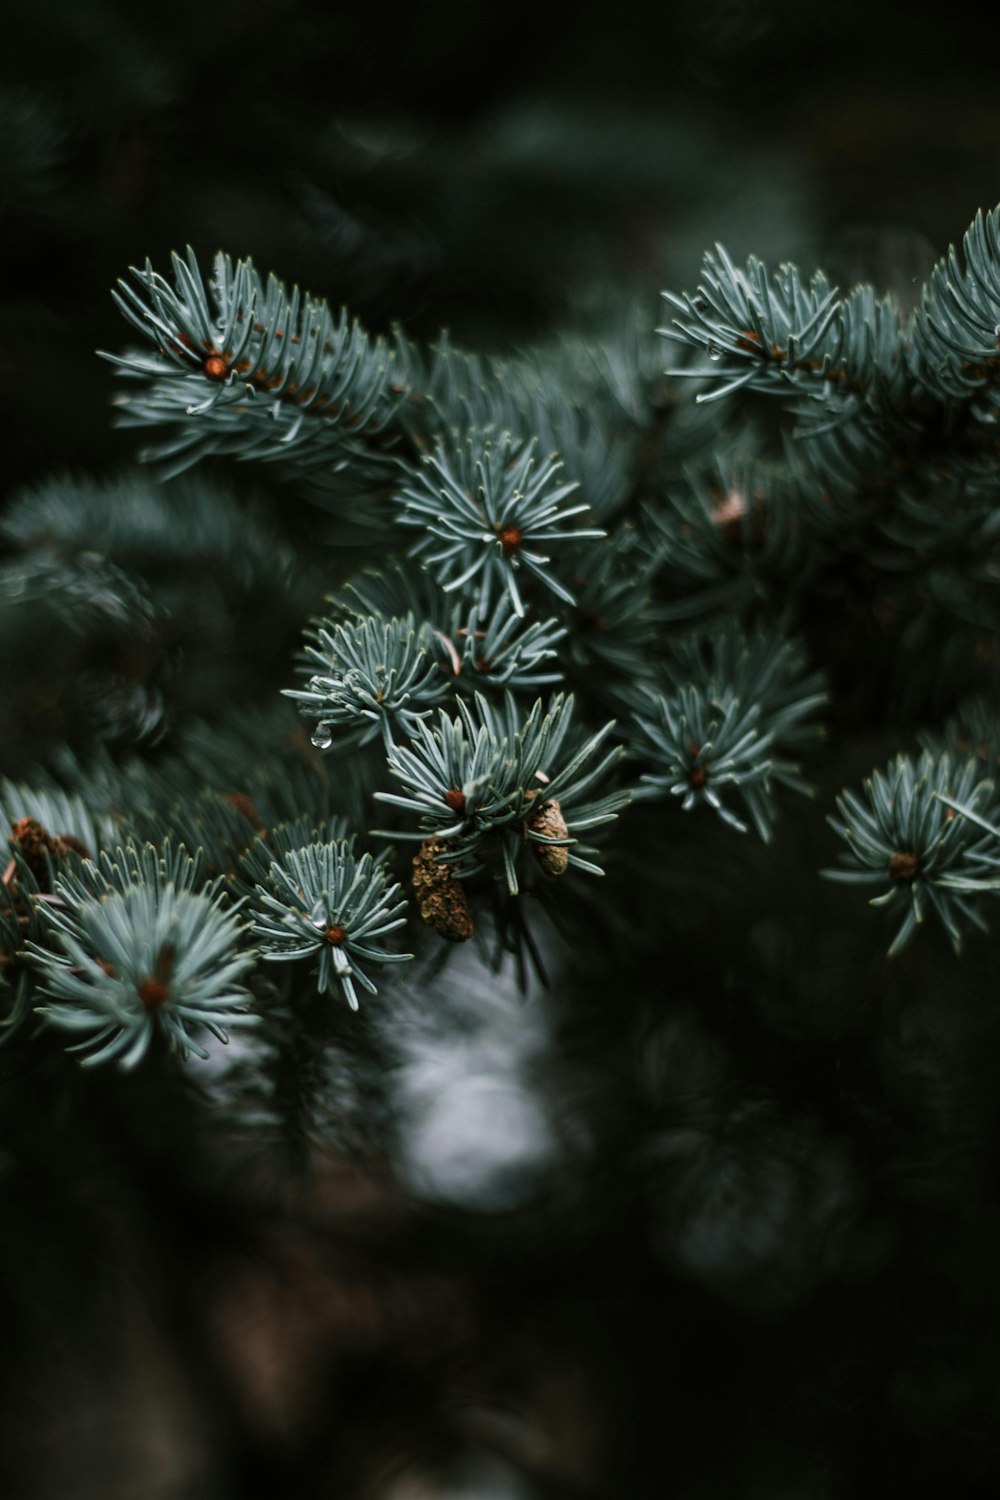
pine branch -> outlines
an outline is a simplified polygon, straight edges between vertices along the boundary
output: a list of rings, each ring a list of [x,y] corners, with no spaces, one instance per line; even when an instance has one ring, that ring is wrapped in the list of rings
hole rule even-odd
[[[369,569],[355,576],[329,601],[334,611],[363,619],[370,616],[383,620],[409,615],[430,627],[430,644],[456,692],[469,693],[505,689],[534,692],[537,687],[560,681],[557,647],[567,638],[567,627],[553,618],[533,622],[513,612],[508,594],[500,595],[488,619],[480,620],[475,606],[442,592],[430,573],[395,562],[378,569]]]
[[[574,598],[550,565],[552,559],[538,547],[604,537],[604,531],[592,528],[562,528],[562,523],[586,511],[586,505],[562,505],[577,485],[558,482],[559,463],[555,458],[536,459],[534,443],[519,444],[506,432],[496,439],[474,434],[463,442],[441,445],[399,492],[400,523],[422,531],[409,554],[422,560],[446,593],[467,587],[467,596],[475,597],[480,621],[488,615],[498,591],[505,591],[517,616],[525,613],[521,580],[536,581],[570,605]]]
[[[985,215],[980,209],[963,238],[960,254],[953,244],[932,273],[924,289],[915,322],[914,341],[921,384],[951,405],[984,404],[984,417],[1000,400],[1000,207]]]
[[[399,899],[400,886],[388,883],[384,868],[367,853],[357,858],[348,839],[286,850],[269,866],[266,882],[258,885],[251,905],[251,922],[265,961],[288,961],[309,957],[318,958],[318,989],[329,995],[339,988],[353,1010],[359,1008],[355,983],[374,996],[378,989],[362,965],[403,963],[413,956],[388,950],[378,940],[405,924],[405,899]]]
[[[695,398],[701,401],[717,400],[742,388],[803,398],[806,404],[798,409],[809,414],[809,403],[817,402],[839,418],[854,415],[863,404],[889,405],[905,386],[906,366],[901,316],[893,297],[878,299],[870,286],[858,286],[844,299],[819,271],[805,284],[796,267],[787,263],[771,274],[758,258],[751,256],[744,271],[737,268],[720,245],[705,257],[701,282],[695,295],[664,293],[668,306],[678,315],[663,336],[704,352],[718,370],[687,368],[670,372],[676,376],[709,378],[709,390]]]
[[[632,698],[635,712],[634,753],[650,768],[641,775],[638,797],[680,796],[685,812],[705,803],[736,831],[747,832],[747,826],[724,801],[724,794],[731,790],[739,797],[760,837],[766,842],[772,837],[775,812],[772,788],[779,784],[808,795],[810,790],[796,763],[780,752],[801,749],[822,732],[812,717],[828,698],[820,674],[808,672],[802,650],[773,629],[743,630],[734,624],[707,636],[677,643],[667,668],[677,686],[670,692],[643,684]]]
[[[153,427],[180,424],[174,435],[150,452],[172,474],[213,453],[261,460],[292,459],[318,464],[337,462],[349,453],[373,453],[373,442],[385,432],[406,390],[396,379],[397,355],[383,339],[372,339],[343,312],[336,318],[325,301],[287,289],[272,275],[263,283],[252,264],[217,254],[207,286],[192,250],[172,257],[173,286],[150,266],[131,270],[136,285],[122,280],[113,298],[124,316],[155,348],[155,354],[104,355],[129,377],[144,383],[142,392],[120,398],[124,426]]]
[[[595,801],[586,796],[620,759],[621,748],[614,748],[592,763],[614,726],[612,722],[574,748],[567,744],[574,701],[559,694],[546,709],[538,699],[525,719],[510,694],[499,711],[479,694],[471,707],[459,700],[459,716],[453,719],[440,710],[437,728],[419,722],[408,747],[392,746],[387,754],[390,772],[403,786],[404,794],[376,792],[376,799],[420,818],[418,831],[410,833],[385,832],[382,837],[437,841],[447,849],[441,856],[463,879],[486,871],[504,884],[512,896],[520,889],[526,844],[548,842],[555,836],[532,825],[542,806],[557,803],[565,831],[556,841],[569,850],[567,863],[595,874],[603,872],[583,856],[573,835],[610,821],[629,800],[629,793],[614,791]]]
[[[330,749],[336,735],[339,746],[363,746],[381,734],[386,745],[391,744],[394,730],[405,734],[443,698],[448,684],[436,661],[431,632],[408,615],[388,620],[358,619],[334,625],[322,621],[310,631],[315,644],[308,644],[303,652],[302,671],[310,674],[304,689],[285,689],[285,695],[297,701],[304,716],[317,721],[312,740],[319,749]]]
[[[244,1014],[250,997],[241,981],[254,960],[237,946],[243,926],[219,885],[205,886],[201,863],[178,847],[167,846],[162,852],[130,845],[96,863],[85,861],[79,874],[62,873],[56,882],[53,902],[42,906],[45,931],[53,946],[30,943],[27,950],[39,972],[40,987],[53,1001],[36,1009],[51,1024],[80,1038],[69,1050],[86,1054],[80,1059],[86,1067],[115,1059],[123,1069],[133,1067],[145,1056],[157,1036],[182,1057],[210,1055],[197,1038],[203,1028],[224,1043],[229,1039],[223,1027],[240,1016],[245,1024],[256,1019]]]
[[[889,949],[890,956],[900,953],[930,912],[937,917],[947,932],[956,953],[961,951],[963,927],[986,928],[979,906],[982,894],[1000,894],[1000,843],[994,782],[984,777],[982,765],[974,759],[955,761],[947,753],[937,756],[925,751],[916,762],[901,754],[885,773],[875,771],[865,783],[863,799],[846,789],[838,800],[839,817],[829,819],[832,828],[850,847],[841,857],[845,868],[822,872],[830,879],[853,884],[875,884],[889,887],[869,904],[904,909],[902,922]]]

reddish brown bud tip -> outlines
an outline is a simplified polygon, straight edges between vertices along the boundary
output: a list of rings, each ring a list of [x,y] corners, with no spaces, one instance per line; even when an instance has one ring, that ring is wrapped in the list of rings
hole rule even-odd
[[[464,816],[466,811],[466,797],[463,791],[457,789],[453,789],[446,792],[444,799],[449,808],[459,816]]]
[[[227,377],[230,368],[221,356],[212,354],[203,361],[203,373],[210,379],[222,383]]]
[[[153,977],[147,977],[137,986],[137,993],[145,1009],[150,1012],[156,1011],[163,1007],[169,996],[169,986],[161,980]]]
[[[336,925],[332,925],[325,931],[325,937],[328,943],[335,946],[341,946],[346,938],[346,933],[342,926]]]
[[[517,552],[522,545],[523,535],[521,528],[515,525],[503,527],[498,534],[504,556],[510,556]]]

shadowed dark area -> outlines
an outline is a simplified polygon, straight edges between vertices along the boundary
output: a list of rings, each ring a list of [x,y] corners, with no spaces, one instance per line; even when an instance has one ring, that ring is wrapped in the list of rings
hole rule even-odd
[[[520,989],[513,962],[492,973],[471,945],[448,956],[428,933],[357,1014],[293,980],[254,983],[265,1024],[182,1066],[154,1050],[134,1072],[80,1068],[51,1029],[27,1022],[0,1049],[0,1464],[4,1495],[51,1500],[663,1500],[863,1500],[863,1496],[994,1496],[1000,1483],[1000,960],[995,937],[972,932],[959,959],[937,927],[889,960],[891,929],[855,889],[819,880],[839,852],[827,821],[835,800],[975,689],[995,692],[996,634],[970,654],[929,604],[875,589],[862,536],[798,622],[833,687],[813,799],[790,799],[770,846],[663,801],[626,812],[605,856],[607,875],[539,938],[552,983]],[[338,781],[280,710],[304,622],[368,552],[365,514],[345,518],[317,480],[214,458],[149,504],[142,435],[115,427],[116,372],[94,354],[130,342],[108,291],[128,269],[192,245],[204,264],[219,247],[347,307],[368,326],[503,354],[641,314],[655,326],[661,289],[691,290],[712,244],[894,291],[904,307],[976,211],[1000,201],[997,22],[970,5],[689,0],[657,7],[430,4],[392,11],[303,0],[231,0],[148,9],[114,0],[7,0],[0,60],[0,403],[5,425],[0,545],[0,773],[19,783],[44,772],[76,785],[135,754],[166,780],[194,763],[253,822],[252,771],[279,743],[291,802],[310,777]],[[236,769],[210,731],[217,719],[243,744]],[[749,400],[747,416],[767,434],[778,419]]]

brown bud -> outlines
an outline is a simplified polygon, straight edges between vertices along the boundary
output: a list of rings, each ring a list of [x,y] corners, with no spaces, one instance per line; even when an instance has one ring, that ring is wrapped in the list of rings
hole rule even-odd
[[[909,851],[898,851],[891,854],[889,862],[889,871],[892,878],[901,881],[914,879],[918,873],[919,867],[918,855]]]
[[[515,525],[509,525],[501,528],[497,534],[501,544],[501,549],[505,557],[514,556],[519,550],[523,541],[523,534],[521,528]]]
[[[449,940],[457,942],[468,940],[474,933],[473,918],[466,893],[452,866],[442,862],[440,856],[447,851],[447,841],[429,838],[422,842],[413,862],[413,886],[421,918]]]
[[[169,996],[169,987],[163,980],[150,976],[141,981],[137,988],[138,995],[145,1009],[149,1012],[153,1012],[162,1008]]]

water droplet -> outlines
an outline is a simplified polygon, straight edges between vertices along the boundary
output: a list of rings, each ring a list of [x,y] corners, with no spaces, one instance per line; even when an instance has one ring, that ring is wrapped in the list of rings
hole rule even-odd
[[[314,746],[321,750],[329,749],[332,743],[332,726],[328,723],[320,723],[316,728],[311,737],[311,741]]]
[[[721,361],[722,355],[722,351],[712,344],[707,344],[707,351],[709,359],[715,362]]]

